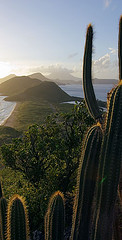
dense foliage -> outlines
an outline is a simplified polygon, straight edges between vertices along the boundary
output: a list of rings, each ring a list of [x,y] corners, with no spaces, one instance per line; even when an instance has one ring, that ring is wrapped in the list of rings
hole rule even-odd
[[[6,168],[7,169],[2,171],[9,171],[9,178],[17,178],[17,183],[14,184],[12,192],[20,194],[25,196],[27,200],[29,206],[30,220],[31,226],[35,229],[39,227],[38,225],[44,225],[39,220],[39,218],[43,218],[49,198],[54,191],[59,190],[63,191],[64,193],[73,191],[75,187],[76,181],[76,173],[81,153],[81,145],[83,138],[84,134],[88,128],[93,124],[93,121],[89,115],[85,106],[83,102],[75,104],[73,109],[70,113],[60,114],[57,113],[49,116],[41,126],[33,125],[28,128],[28,131],[25,132],[22,137],[14,139],[11,144],[5,144],[1,147],[1,151],[2,161]],[[3,174],[3,179],[5,191],[6,196],[7,194],[5,185],[10,184],[10,179],[8,183],[6,174]],[[34,212],[38,215],[33,219]],[[18,178],[18,174],[22,176]],[[11,193],[8,189],[10,196]],[[11,183],[13,185],[13,179]]]

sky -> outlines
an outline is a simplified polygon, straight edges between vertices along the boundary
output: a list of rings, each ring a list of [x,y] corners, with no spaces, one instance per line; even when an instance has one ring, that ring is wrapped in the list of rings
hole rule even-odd
[[[94,31],[93,56],[93,67],[92,74],[93,78],[114,78],[118,79],[118,54],[117,50],[118,46],[118,39],[119,19],[122,12],[122,0],[20,0],[0,0],[0,77],[3,77],[14,72],[17,75],[27,75],[36,72],[40,72],[45,75],[47,75],[53,72],[68,73],[81,78],[82,76],[82,69],[85,39],[87,24],[92,23]]]

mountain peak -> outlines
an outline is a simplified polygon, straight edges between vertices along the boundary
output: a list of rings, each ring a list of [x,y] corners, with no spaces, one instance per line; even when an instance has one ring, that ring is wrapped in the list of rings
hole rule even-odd
[[[39,72],[35,73],[34,73],[30,75],[28,75],[28,77],[33,78],[39,79],[39,80],[43,81],[47,81],[48,80],[44,75]]]

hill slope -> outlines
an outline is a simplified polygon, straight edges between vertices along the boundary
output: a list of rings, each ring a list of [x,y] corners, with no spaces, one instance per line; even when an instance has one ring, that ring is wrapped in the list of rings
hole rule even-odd
[[[0,78],[0,84],[12,78],[16,77],[16,75],[15,74],[11,74],[3,78]]]
[[[28,75],[28,77],[33,78],[40,79],[38,80],[45,81],[50,81],[50,79],[48,79],[43,75],[40,73],[34,73],[30,75]]]
[[[41,84],[28,89],[25,91],[17,95],[11,96],[6,98],[7,101],[32,101],[45,100],[49,102],[57,102],[73,101],[78,100],[81,98],[73,97],[70,96],[62,90],[56,83],[52,82],[48,82],[44,81],[45,82],[41,82]]]
[[[0,84],[0,93],[3,95],[11,96],[15,94],[19,94],[19,93],[24,91],[29,88],[32,87],[36,86],[40,84],[40,80],[36,79],[32,79],[26,76],[22,76],[20,77],[15,77],[8,80]]]

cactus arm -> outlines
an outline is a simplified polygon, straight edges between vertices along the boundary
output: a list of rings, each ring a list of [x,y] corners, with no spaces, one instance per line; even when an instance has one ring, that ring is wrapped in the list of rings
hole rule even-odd
[[[96,99],[92,83],[91,71],[92,65],[92,51],[93,33],[93,29],[91,24],[90,24],[87,29],[86,39],[84,55],[83,66],[83,88],[85,101],[89,111],[90,115],[96,120],[102,121],[102,115],[99,109]]]
[[[118,47],[118,51],[119,65],[119,80],[122,80],[122,15],[121,15],[119,23],[119,32]]]
[[[7,216],[7,240],[13,240],[11,239],[18,240],[29,240],[29,226],[27,210],[26,206],[25,201],[22,197],[16,194],[10,200],[8,205]]]
[[[102,132],[100,126],[93,126],[88,132],[86,139],[84,143],[82,157],[81,155],[81,160],[79,166],[77,184],[77,188],[75,200],[74,205],[74,211],[72,223],[71,240],[81,240],[83,239],[88,240],[89,232],[89,228],[92,208],[91,208],[94,195],[98,166],[98,161],[99,155],[102,139]]]
[[[64,240],[64,199],[63,195],[60,191],[56,191],[52,196],[49,203],[47,212],[45,216],[45,240]]]

